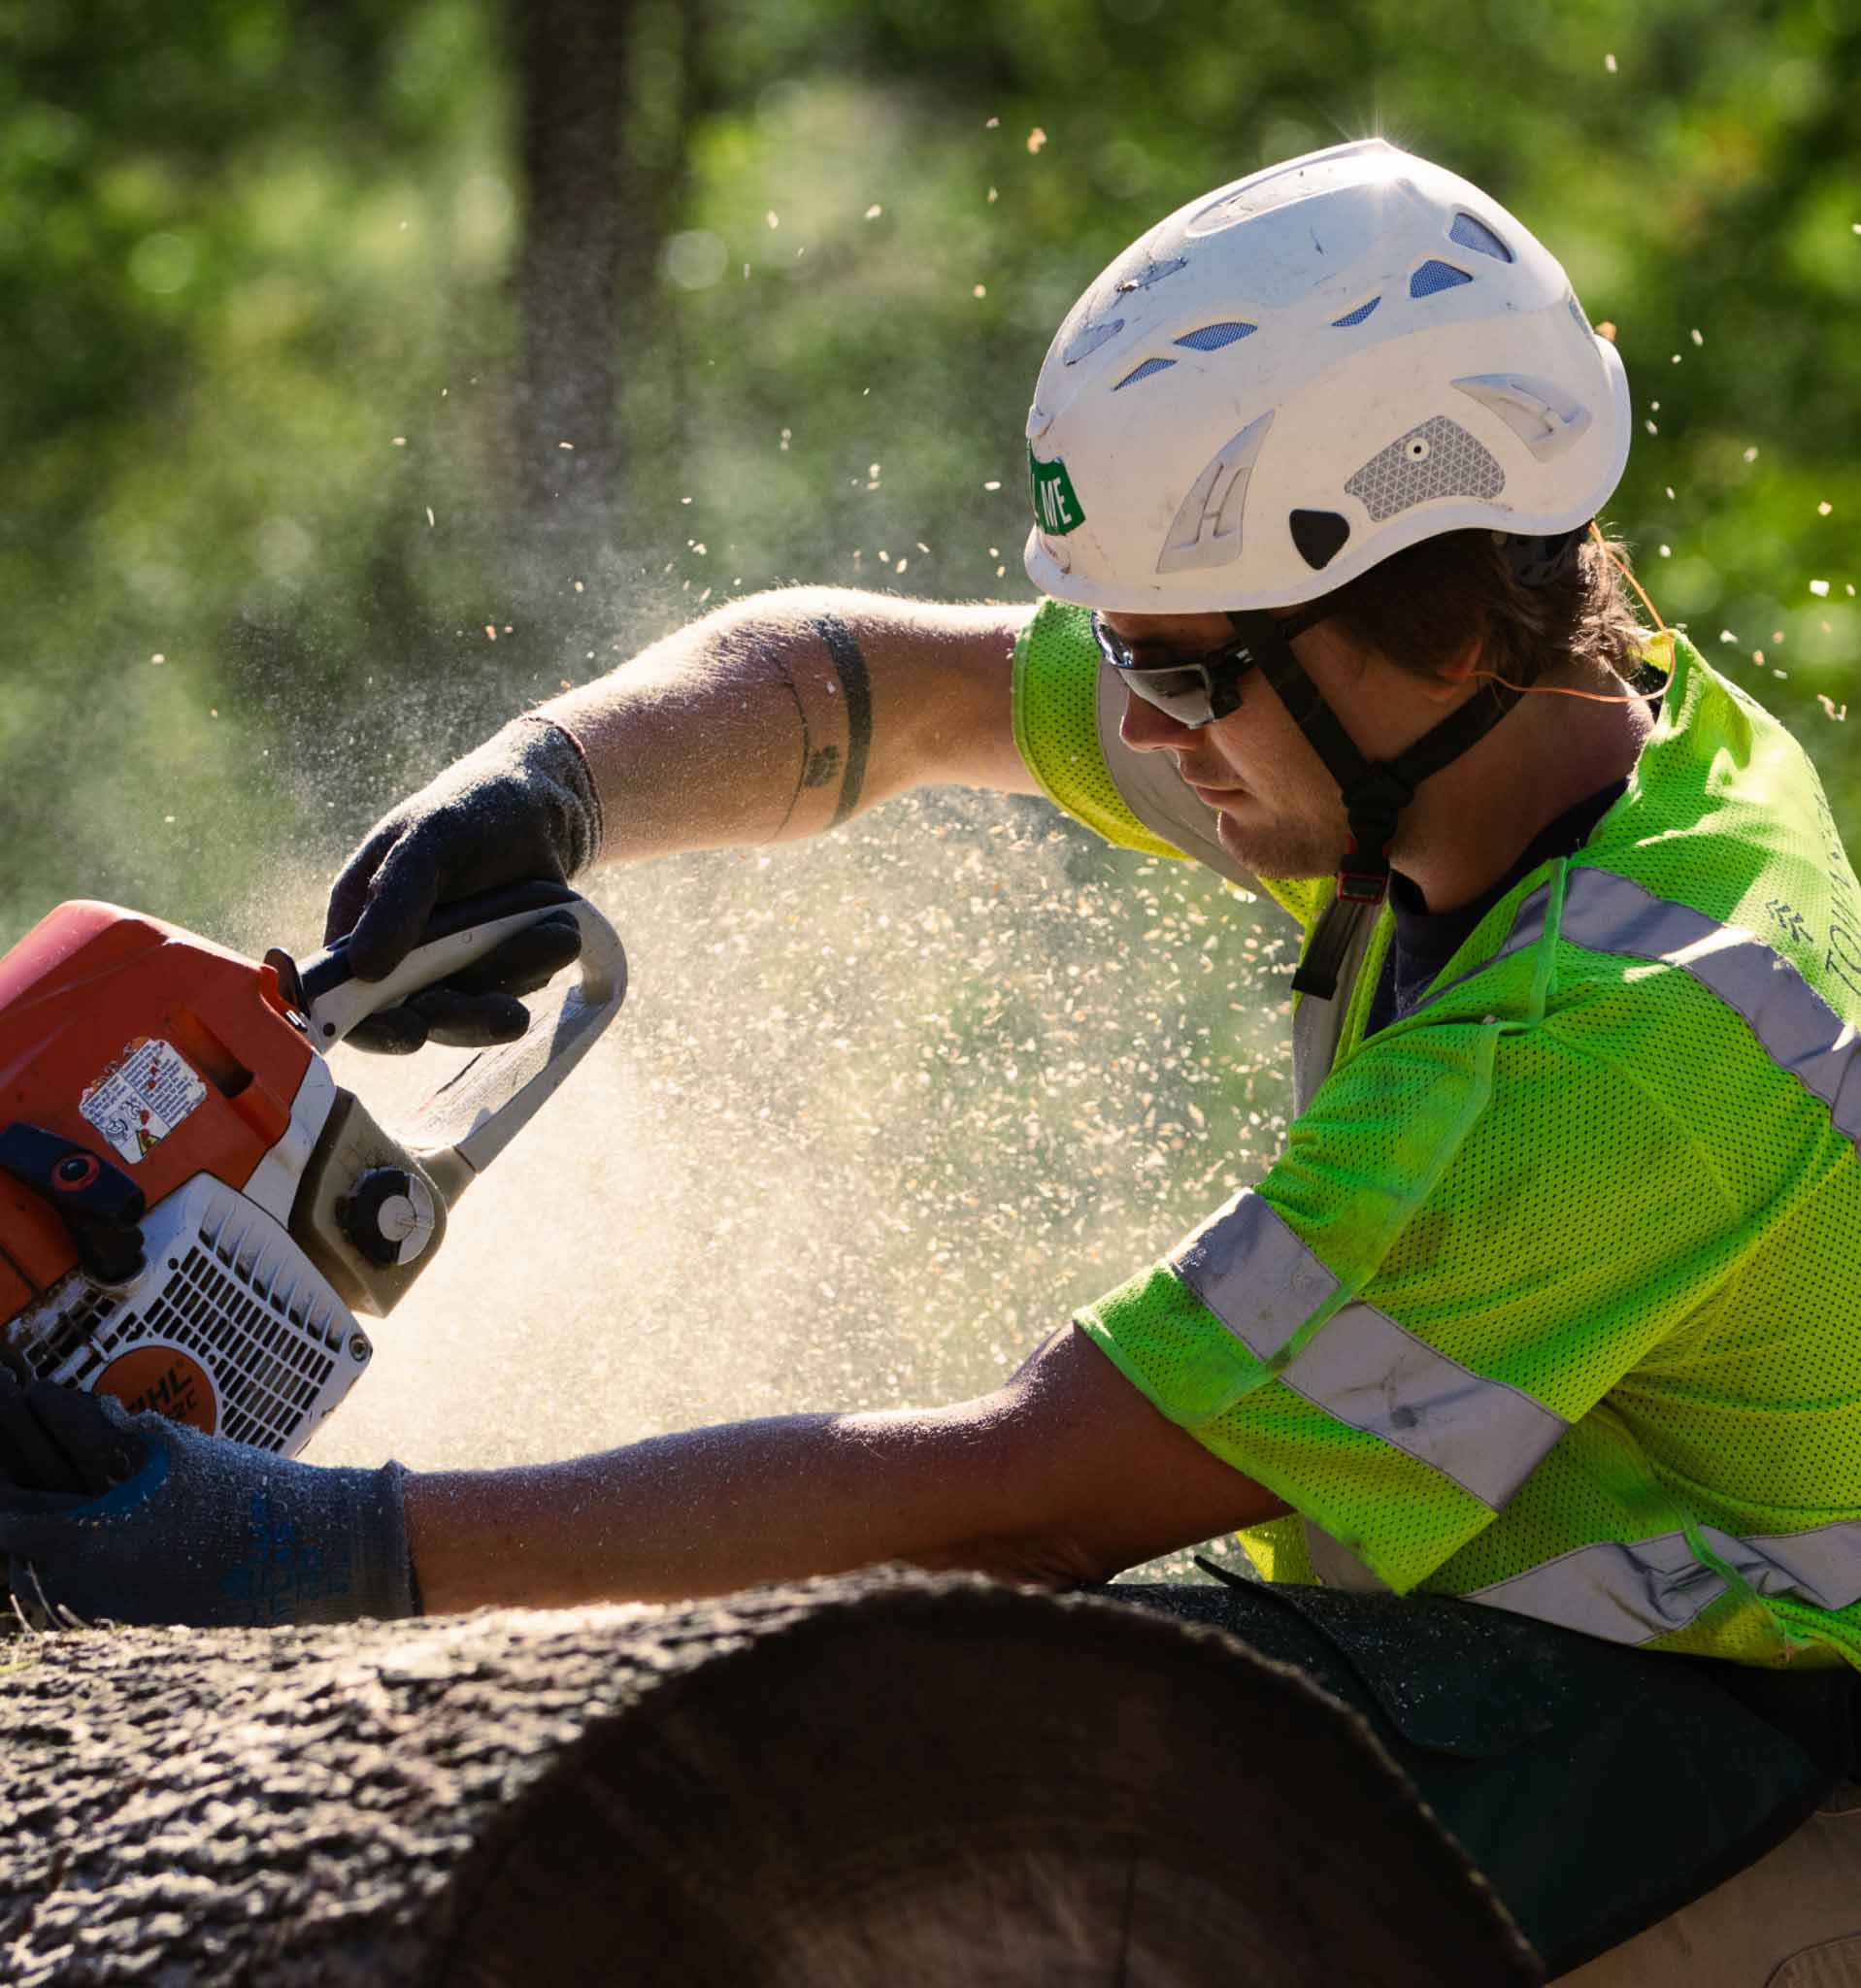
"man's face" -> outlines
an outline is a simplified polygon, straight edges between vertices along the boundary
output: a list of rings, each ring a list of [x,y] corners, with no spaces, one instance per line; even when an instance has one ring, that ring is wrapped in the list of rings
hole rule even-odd
[[[1204,727],[1189,729],[1127,690],[1120,737],[1133,750],[1170,752],[1186,783],[1217,813],[1219,845],[1254,875],[1290,878],[1335,874],[1347,833],[1346,813],[1336,782],[1256,667],[1242,679],[1240,708]],[[1393,756],[1428,729],[1440,715],[1414,682],[1384,661],[1348,651],[1329,622],[1294,637],[1293,651],[1359,748],[1373,761]],[[1160,615],[1104,613],[1100,618],[1148,659],[1152,645],[1157,665],[1211,650],[1232,638],[1233,628],[1223,613]]]

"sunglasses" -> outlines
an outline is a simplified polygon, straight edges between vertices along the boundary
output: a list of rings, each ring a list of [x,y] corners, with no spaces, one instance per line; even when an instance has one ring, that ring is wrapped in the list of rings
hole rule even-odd
[[[1232,640],[1208,650],[1185,655],[1154,641],[1131,642],[1109,627],[1096,613],[1092,617],[1092,630],[1101,654],[1135,694],[1188,729],[1199,729],[1232,712],[1241,703],[1241,681],[1270,644],[1287,649],[1290,639],[1327,617],[1323,606],[1314,606],[1281,620],[1263,611],[1229,611],[1227,618],[1237,632]]]

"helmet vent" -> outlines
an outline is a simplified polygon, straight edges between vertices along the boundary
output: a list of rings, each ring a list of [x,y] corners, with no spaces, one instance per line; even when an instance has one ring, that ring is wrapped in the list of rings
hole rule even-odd
[[[1496,458],[1468,430],[1439,414],[1392,442],[1344,483],[1346,490],[1363,504],[1373,522],[1379,523],[1420,503],[1450,497],[1468,497],[1491,501],[1505,485],[1505,472]]]
[[[1419,266],[1412,276],[1409,287],[1411,298],[1422,298],[1451,287],[1471,282],[1473,279],[1469,274],[1438,259],[1430,259]]]
[[[1332,322],[1332,328],[1349,328],[1366,320],[1378,307],[1380,301],[1380,296],[1377,296]]]
[[[1461,246],[1510,263],[1514,260],[1512,252],[1494,231],[1470,214],[1462,212],[1457,214],[1449,232],[1449,239]]]
[[[1331,511],[1294,510],[1289,514],[1288,528],[1296,547],[1309,566],[1316,570],[1324,568],[1348,540],[1350,529],[1349,522],[1340,514]]]
[[[1252,468],[1275,417],[1268,412],[1230,440],[1208,464],[1180,507],[1156,564],[1158,574],[1226,565],[1239,557],[1242,545],[1242,520]]]
[[[1216,350],[1249,335],[1258,328],[1253,324],[1240,321],[1226,321],[1210,324],[1177,339],[1173,342],[1180,347],[1204,351]]]
[[[1512,375],[1481,375],[1454,381],[1452,385],[1492,412],[1522,440],[1537,461],[1547,464],[1565,453],[1589,428],[1593,417],[1585,404],[1551,381]]]
[[[1175,360],[1164,358],[1152,358],[1145,361],[1116,382],[1112,391],[1117,391],[1177,364]]]
[[[1075,365],[1097,349],[1123,328],[1123,317],[1112,317],[1083,325],[1062,351],[1062,362],[1067,366]]]

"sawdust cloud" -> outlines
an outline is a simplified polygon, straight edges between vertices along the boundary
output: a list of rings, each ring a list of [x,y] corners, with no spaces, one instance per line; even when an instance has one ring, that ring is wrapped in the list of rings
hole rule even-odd
[[[626,944],[632,977],[626,1005],[566,1086],[458,1205],[440,1254],[400,1308],[370,1327],[378,1350],[369,1371],[306,1453],[312,1462],[368,1464],[392,1454],[415,1468],[485,1467],[585,1453],[675,1428],[811,1408],[860,1409],[954,1401],[990,1388],[1078,1305],[1113,1288],[1265,1168],[1284,1127],[1285,942],[1205,874],[1107,850],[1040,801],[941,789],[906,796],[814,843],[602,871],[583,883]],[[248,950],[320,927],[324,875],[294,874],[259,881],[217,936]],[[338,1050],[335,1073],[388,1123],[464,1059],[442,1049],[403,1062]]]

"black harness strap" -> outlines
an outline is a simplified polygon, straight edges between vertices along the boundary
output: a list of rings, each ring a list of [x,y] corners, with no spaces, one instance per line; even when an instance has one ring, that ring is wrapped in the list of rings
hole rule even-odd
[[[1338,783],[1346,809],[1347,837],[1336,892],[1313,932],[1292,984],[1295,992],[1328,1000],[1335,996],[1339,971],[1363,918],[1374,915],[1387,895],[1390,849],[1400,813],[1425,779],[1462,754],[1506,715],[1523,691],[1494,682],[1487,696],[1471,699],[1390,762],[1372,763],[1365,758],[1294,654],[1280,629],[1254,644],[1255,660],[1287,712]],[[1233,613],[1237,627],[1254,617]]]

